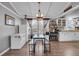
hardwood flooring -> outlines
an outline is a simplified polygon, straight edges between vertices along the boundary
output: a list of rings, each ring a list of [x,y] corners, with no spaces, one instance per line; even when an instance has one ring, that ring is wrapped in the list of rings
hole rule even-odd
[[[44,49],[42,41],[41,40],[36,42],[36,46],[35,51],[36,49],[35,54],[37,56],[44,55]]]
[[[41,50],[38,51],[33,55],[38,56],[79,56],[79,42],[61,42],[55,41],[51,41],[50,44],[50,52],[48,52],[44,54],[43,55],[41,51],[43,50]],[[24,47],[19,50],[10,50],[2,56],[29,56],[29,48],[28,44],[26,44],[23,46]],[[38,43],[39,45],[38,46],[42,47],[40,43]],[[37,48],[36,49],[37,51]],[[39,54],[39,52],[40,52],[40,53]],[[31,55],[30,54],[30,56],[31,56]]]

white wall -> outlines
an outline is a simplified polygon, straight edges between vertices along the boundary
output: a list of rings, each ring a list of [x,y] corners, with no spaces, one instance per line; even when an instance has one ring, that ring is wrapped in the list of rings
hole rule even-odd
[[[21,23],[20,24],[20,19],[16,17],[16,15],[11,12],[0,5],[0,52],[1,52],[10,47],[10,43],[9,36],[15,33],[15,26],[11,26],[5,25],[5,14],[7,14],[15,18],[15,23],[16,25],[20,25]]]
[[[19,24],[20,26],[20,22],[19,18],[17,18],[15,14],[11,13],[10,11],[6,9],[1,6],[0,7],[0,25],[4,25],[5,23],[4,24],[5,20],[5,16],[3,15],[7,14],[15,18],[15,24],[18,25]]]

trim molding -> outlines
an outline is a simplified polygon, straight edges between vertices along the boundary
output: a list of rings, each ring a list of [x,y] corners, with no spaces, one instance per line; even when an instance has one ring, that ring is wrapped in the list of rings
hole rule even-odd
[[[9,48],[7,48],[7,49],[0,53],[0,57],[1,56],[5,53],[11,49]]]
[[[18,15],[13,11],[1,3],[0,4],[1,6],[8,10],[14,14],[19,17],[19,15]]]

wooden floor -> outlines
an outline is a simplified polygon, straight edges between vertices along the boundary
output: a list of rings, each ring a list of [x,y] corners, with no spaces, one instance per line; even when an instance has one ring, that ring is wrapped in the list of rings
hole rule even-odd
[[[46,52],[48,53],[42,54],[40,53],[39,55],[38,53],[41,52],[41,50],[38,52],[37,51],[35,55],[35,56],[41,55],[39,56],[79,56],[79,42],[61,42],[53,41],[55,42],[50,42],[51,46],[50,45],[51,49],[50,48],[51,52]],[[28,47],[29,49],[28,44],[25,44],[22,49],[18,50],[11,50],[4,54],[3,56],[29,56],[29,51]],[[40,45],[40,44],[39,43],[39,45]],[[37,54],[38,54],[37,55],[36,55]]]
[[[44,54],[43,50],[44,51],[43,47],[44,48],[41,40],[36,42],[36,46],[35,51],[36,49],[35,54],[35,56],[45,55]]]

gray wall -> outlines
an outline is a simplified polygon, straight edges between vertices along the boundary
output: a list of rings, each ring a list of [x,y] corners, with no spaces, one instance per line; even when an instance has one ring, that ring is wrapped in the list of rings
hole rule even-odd
[[[0,38],[0,52],[1,52],[9,47],[9,39],[7,35],[5,38],[4,36],[1,40]]]
[[[0,7],[0,52],[1,52],[10,47],[9,36],[15,34],[15,26],[11,26],[5,25],[5,16],[3,15],[7,14],[15,18],[15,22],[17,22],[14,24],[18,25],[22,24],[20,23],[20,19],[15,16],[16,15],[12,13],[8,10],[1,6]]]

